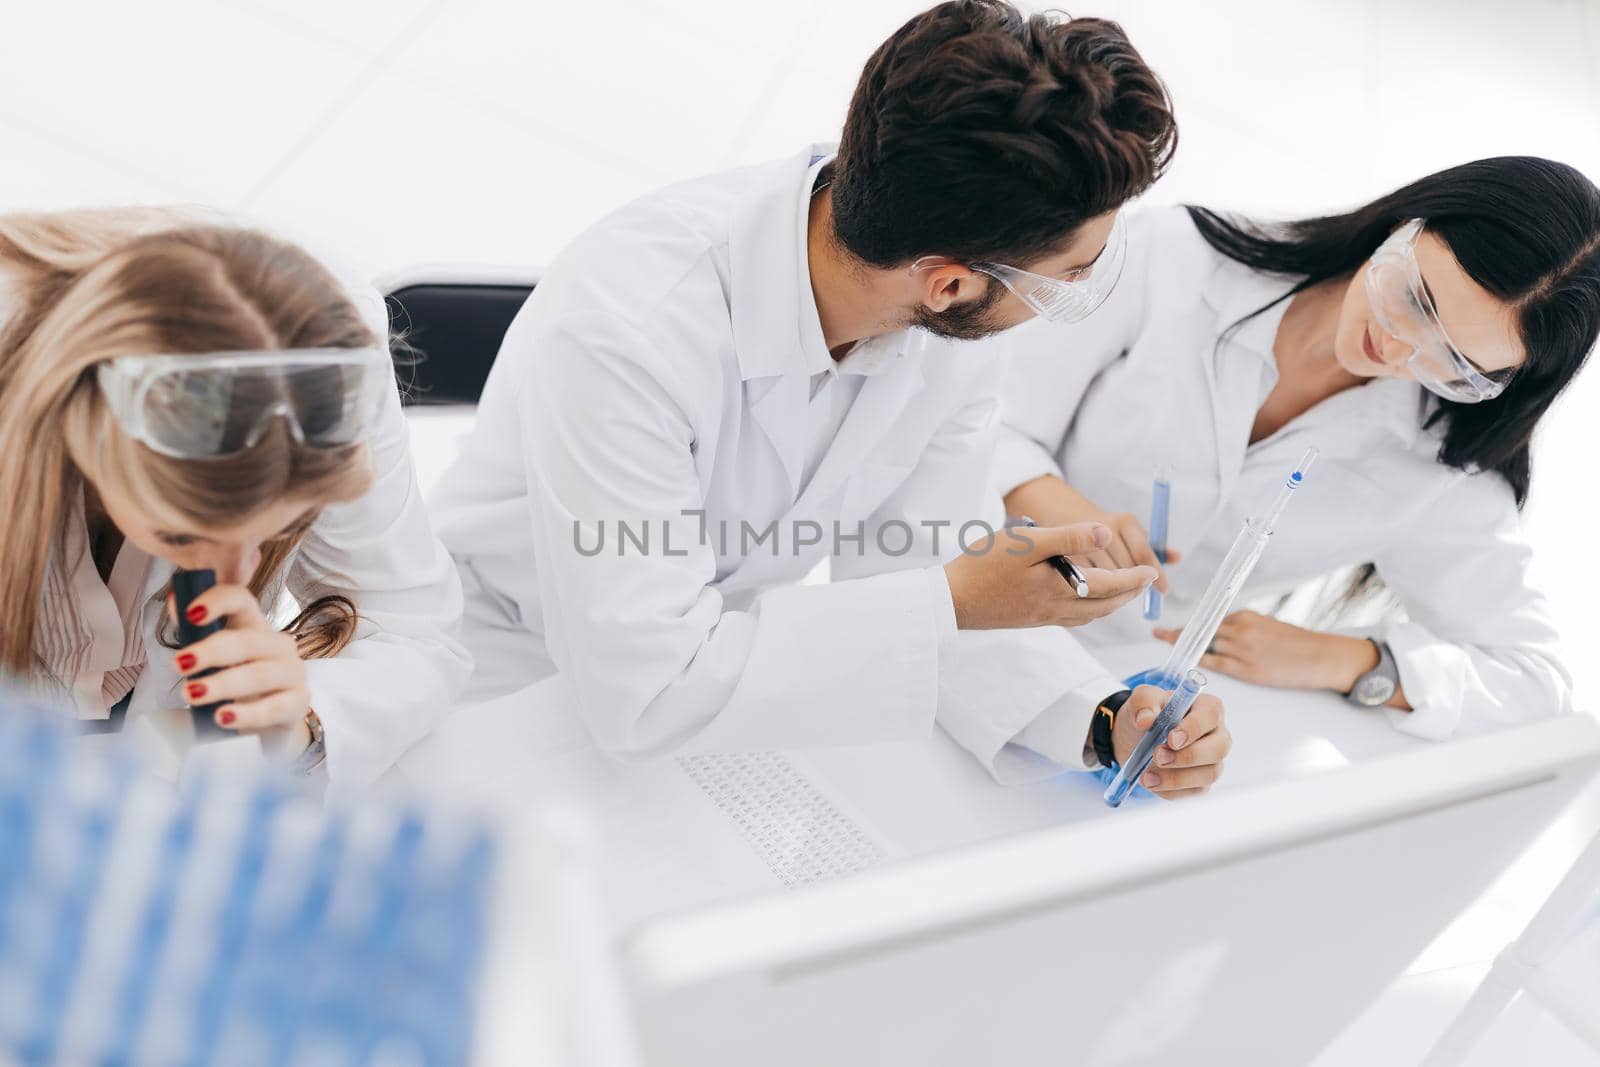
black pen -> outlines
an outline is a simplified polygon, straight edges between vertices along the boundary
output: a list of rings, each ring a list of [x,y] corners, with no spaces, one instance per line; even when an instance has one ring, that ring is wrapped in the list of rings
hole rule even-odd
[[[1088,598],[1089,594],[1088,584],[1082,575],[1064,555],[1051,556],[1048,561],[1069,584],[1080,598]],[[1006,523],[1010,526],[1038,527],[1038,523],[1026,516],[1020,516]]]

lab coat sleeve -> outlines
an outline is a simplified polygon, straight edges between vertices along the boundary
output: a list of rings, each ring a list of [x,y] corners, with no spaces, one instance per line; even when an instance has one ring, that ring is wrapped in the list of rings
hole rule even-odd
[[[786,585],[767,590],[743,610],[732,610],[714,584],[717,559],[695,513],[702,500],[696,462],[694,400],[706,392],[684,384],[686,370],[669,364],[648,339],[615,318],[580,314],[540,321],[525,316],[506,341],[520,373],[513,380],[521,413],[543,630],[551,658],[570,683],[580,714],[601,746],[618,755],[643,757],[682,749],[725,750],[800,747],[904,738],[931,729],[935,699],[938,620],[928,579],[916,569],[821,585]],[[649,552],[623,539],[618,522],[649,532]]]
[[[1561,713],[1571,708],[1571,677],[1560,661],[1557,635],[1544,597],[1528,584],[1530,553],[1509,486],[1495,473],[1457,476],[1374,561],[1380,576],[1401,602],[1407,618],[1389,625],[1383,635],[1394,655],[1411,712],[1386,707],[1385,714],[1398,729],[1422,738],[1443,739],[1459,731],[1475,733]]]
[[[1122,278],[1102,306],[1079,323],[1062,324],[1037,319],[1004,335],[1004,342],[1011,352],[1001,395],[1002,417],[989,481],[1002,497],[1018,486],[1048,474],[1068,479],[1058,461],[1080,401],[1098,374],[1127,352],[1142,326],[1145,313],[1145,291],[1151,243],[1158,239],[1149,226],[1137,222],[1130,230],[1128,259]]]
[[[463,603],[459,578],[449,555],[435,535],[418,486],[410,454],[408,433],[397,390],[390,390],[371,439],[374,480],[368,492],[356,501],[324,508],[300,546],[286,576],[286,589],[302,604],[331,593],[347,595],[357,606],[359,620],[355,639],[334,657],[307,662],[312,705],[324,727],[330,797],[347,796],[372,783],[448,712],[471,672],[471,659],[457,638]],[[371,288],[353,293],[373,329],[387,336],[382,300]]]
[[[1015,630],[943,631],[938,644],[937,722],[1003,785],[1043,779],[1067,769],[1084,769],[1083,743],[1096,704],[1121,686],[1063,627],[1041,627]],[[976,352],[965,354],[978,372],[960,391],[968,400],[937,430],[910,476],[871,514],[862,552],[837,555],[831,563],[835,581],[905,567],[932,567],[937,581],[944,585],[942,565],[1003,521],[998,498],[986,490],[986,474],[994,446],[999,367],[981,365]],[[876,537],[876,530],[893,521],[916,532],[911,551],[890,557],[877,548],[884,540],[898,548],[902,540]],[[1003,363],[1004,349],[995,348],[984,358]],[[1027,729],[1032,745],[1016,743]],[[963,534],[963,526],[980,520],[982,524]],[[1076,735],[1076,744],[1061,740]]]
[[[1054,455],[1039,441],[1008,425],[1002,425],[999,429],[994,458],[992,477],[995,489],[1003,497],[1012,490],[1028,482],[1050,475],[1062,478],[1062,470]]]

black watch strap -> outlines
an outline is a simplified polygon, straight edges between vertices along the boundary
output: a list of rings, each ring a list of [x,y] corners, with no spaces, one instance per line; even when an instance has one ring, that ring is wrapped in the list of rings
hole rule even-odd
[[[1113,768],[1117,765],[1113,741],[1115,718],[1131,695],[1132,690],[1124,689],[1105,698],[1097,707],[1093,717],[1090,734],[1092,746],[1101,767]]]

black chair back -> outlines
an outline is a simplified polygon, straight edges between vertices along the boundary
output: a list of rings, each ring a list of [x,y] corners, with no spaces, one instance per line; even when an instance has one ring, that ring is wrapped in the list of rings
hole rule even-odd
[[[400,286],[386,295],[391,331],[402,339],[393,352],[404,406],[476,404],[508,326],[534,288],[532,284],[421,282]]]

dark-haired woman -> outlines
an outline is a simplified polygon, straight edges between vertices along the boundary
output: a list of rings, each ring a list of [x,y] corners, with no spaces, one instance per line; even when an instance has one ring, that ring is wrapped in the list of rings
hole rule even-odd
[[[1259,684],[1338,691],[1362,706],[1382,706],[1398,729],[1434,739],[1565,710],[1570,689],[1545,601],[1527,582],[1529,555],[1518,517],[1530,486],[1529,445],[1537,422],[1580,368],[1600,333],[1600,190],[1573,168],[1520,156],[1477,161],[1432,175],[1350,213],[1267,228],[1196,208],[1151,211],[1131,223],[1128,265],[1119,286],[1098,313],[1070,327],[1042,323],[1017,332],[995,479],[1010,512],[1050,524],[1099,519],[1118,531],[1103,564],[1153,561],[1140,519],[1150,507],[1153,470],[1163,466],[1173,485],[1169,543],[1185,550],[1160,583],[1168,591],[1156,636],[1172,641],[1249,513],[1260,507],[1309,444],[1322,449],[1313,479],[1285,516],[1244,597],[1277,595],[1342,567],[1369,567],[1402,609],[1367,637],[1308,630],[1250,611],[1227,618],[1202,666]],[[1074,632],[1089,644],[1123,641],[1151,632],[1136,608]]]

